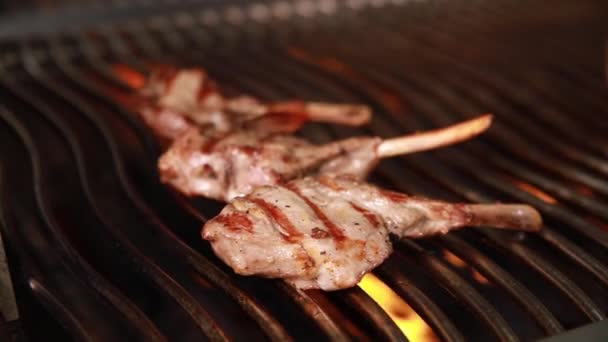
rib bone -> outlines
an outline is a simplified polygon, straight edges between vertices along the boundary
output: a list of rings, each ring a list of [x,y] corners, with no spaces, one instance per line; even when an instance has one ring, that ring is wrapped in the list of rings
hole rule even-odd
[[[488,114],[447,127],[421,133],[384,140],[378,148],[378,157],[385,158],[400,155],[429,150],[467,140],[482,133],[489,128],[492,122],[492,114]]]

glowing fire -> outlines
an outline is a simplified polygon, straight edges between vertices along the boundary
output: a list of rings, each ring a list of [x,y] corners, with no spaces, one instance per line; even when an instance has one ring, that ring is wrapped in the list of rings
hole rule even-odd
[[[454,266],[458,268],[464,268],[466,265],[465,261],[464,261],[460,258],[454,254],[446,250],[443,252],[445,258],[447,262]]]
[[[534,185],[517,180],[512,179],[512,183],[522,190],[527,192],[547,203],[554,204],[558,203],[557,199],[548,194],[535,186]]]
[[[472,275],[475,280],[481,284],[489,284],[490,282],[487,278],[477,271],[473,269],[472,271]]]
[[[420,316],[402,299],[378,278],[371,274],[367,274],[358,285],[365,292],[388,314],[410,341],[439,341],[438,337],[434,334],[432,330]]]
[[[467,266],[466,262],[456,255],[447,250],[443,250],[443,255],[446,261],[453,266],[457,268],[465,269],[470,272],[471,275],[474,280],[481,284],[486,285],[490,284],[490,281],[483,275],[479,272],[472,266]]]
[[[112,66],[113,72],[119,78],[130,86],[136,89],[143,87],[145,80],[145,76],[134,69],[122,64],[116,64]]]

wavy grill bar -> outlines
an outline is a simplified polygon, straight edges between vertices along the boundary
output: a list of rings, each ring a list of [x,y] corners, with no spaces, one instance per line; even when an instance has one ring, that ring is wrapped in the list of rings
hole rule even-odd
[[[496,123],[487,135],[456,147],[384,161],[372,178],[375,182],[403,191],[452,200],[527,202],[540,209],[547,227],[538,235],[472,229],[426,240],[398,242],[395,254],[373,273],[412,308],[432,329],[425,339],[518,341],[540,338],[604,319],[608,310],[608,163],[607,159],[608,97],[600,59],[606,31],[603,2],[552,2],[531,1],[524,6],[508,1],[480,2],[472,6],[459,1],[392,4],[387,1],[308,1],[296,1],[293,6],[257,3],[248,7],[175,13],[162,18],[131,20],[126,24],[4,44],[0,77],[0,220],[12,264],[23,329],[34,337],[67,336],[80,340],[220,340],[245,339],[287,341],[296,339],[345,340],[406,340],[402,331],[379,305],[360,287],[338,292],[298,291],[278,281],[236,276],[216,258],[199,236],[201,222],[218,212],[218,203],[183,198],[159,184],[155,163],[160,148],[126,102],[153,63],[204,66],[228,91],[250,93],[272,101],[291,97],[369,103],[376,111],[372,125],[361,129],[309,125],[302,133],[319,142],[364,132],[388,136],[445,125],[485,111],[496,113]]]

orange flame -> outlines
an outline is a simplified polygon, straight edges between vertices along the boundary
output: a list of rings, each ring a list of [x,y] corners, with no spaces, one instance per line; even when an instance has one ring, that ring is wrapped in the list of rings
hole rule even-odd
[[[458,268],[464,268],[466,265],[465,261],[464,261],[460,258],[454,254],[446,250],[444,252],[444,256],[447,262],[454,266]]]
[[[367,273],[358,285],[365,292],[385,311],[401,330],[408,340],[415,342],[422,341],[439,341],[438,337],[434,334],[432,330],[420,316],[401,298],[383,282],[372,274]]]
[[[470,272],[472,278],[480,284],[487,285],[491,283],[489,279],[488,279],[474,268],[473,266],[467,266],[466,262],[456,255],[451,252],[447,250],[443,250],[443,255],[446,261],[453,266],[457,268],[465,269]]]
[[[475,280],[481,284],[489,284],[490,282],[487,278],[477,271],[473,269],[472,271],[472,275]]]
[[[531,184],[517,180],[511,178],[511,182],[520,189],[529,193],[543,201],[550,204],[554,204],[558,203],[557,199],[556,199],[542,190],[535,186]]]
[[[145,82],[145,76],[134,69],[122,64],[113,64],[112,69],[113,73],[128,85],[135,89],[139,89],[144,86]]]

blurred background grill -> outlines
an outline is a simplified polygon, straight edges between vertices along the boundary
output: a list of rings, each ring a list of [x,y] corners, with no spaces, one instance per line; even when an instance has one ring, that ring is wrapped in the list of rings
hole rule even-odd
[[[428,341],[529,340],[556,334],[605,319],[608,309],[608,126],[605,58],[608,6],[604,1],[454,1],[313,0],[271,2],[221,1],[161,2],[117,2],[104,8],[99,3],[47,2],[47,11],[13,14],[10,1],[0,27],[0,104],[0,221],[19,307],[21,330],[32,340],[59,338],[81,340],[265,340],[318,339],[403,340]],[[361,133],[386,137],[441,126],[486,112],[496,113],[495,124],[485,136],[452,148],[384,161],[372,177],[373,182],[398,190],[455,201],[513,201],[530,203],[542,212],[547,227],[538,235],[475,229],[424,240],[399,242],[394,255],[355,288],[339,292],[297,291],[278,281],[236,276],[216,258],[199,235],[201,221],[218,213],[218,205],[204,200],[185,200],[159,184],[155,163],[160,150],[150,134],[126,104],[149,70],[150,63],[205,67],[228,93],[248,93],[269,100],[296,98],[370,104],[376,113],[370,126],[360,129],[309,124],[301,133],[318,143]]]

